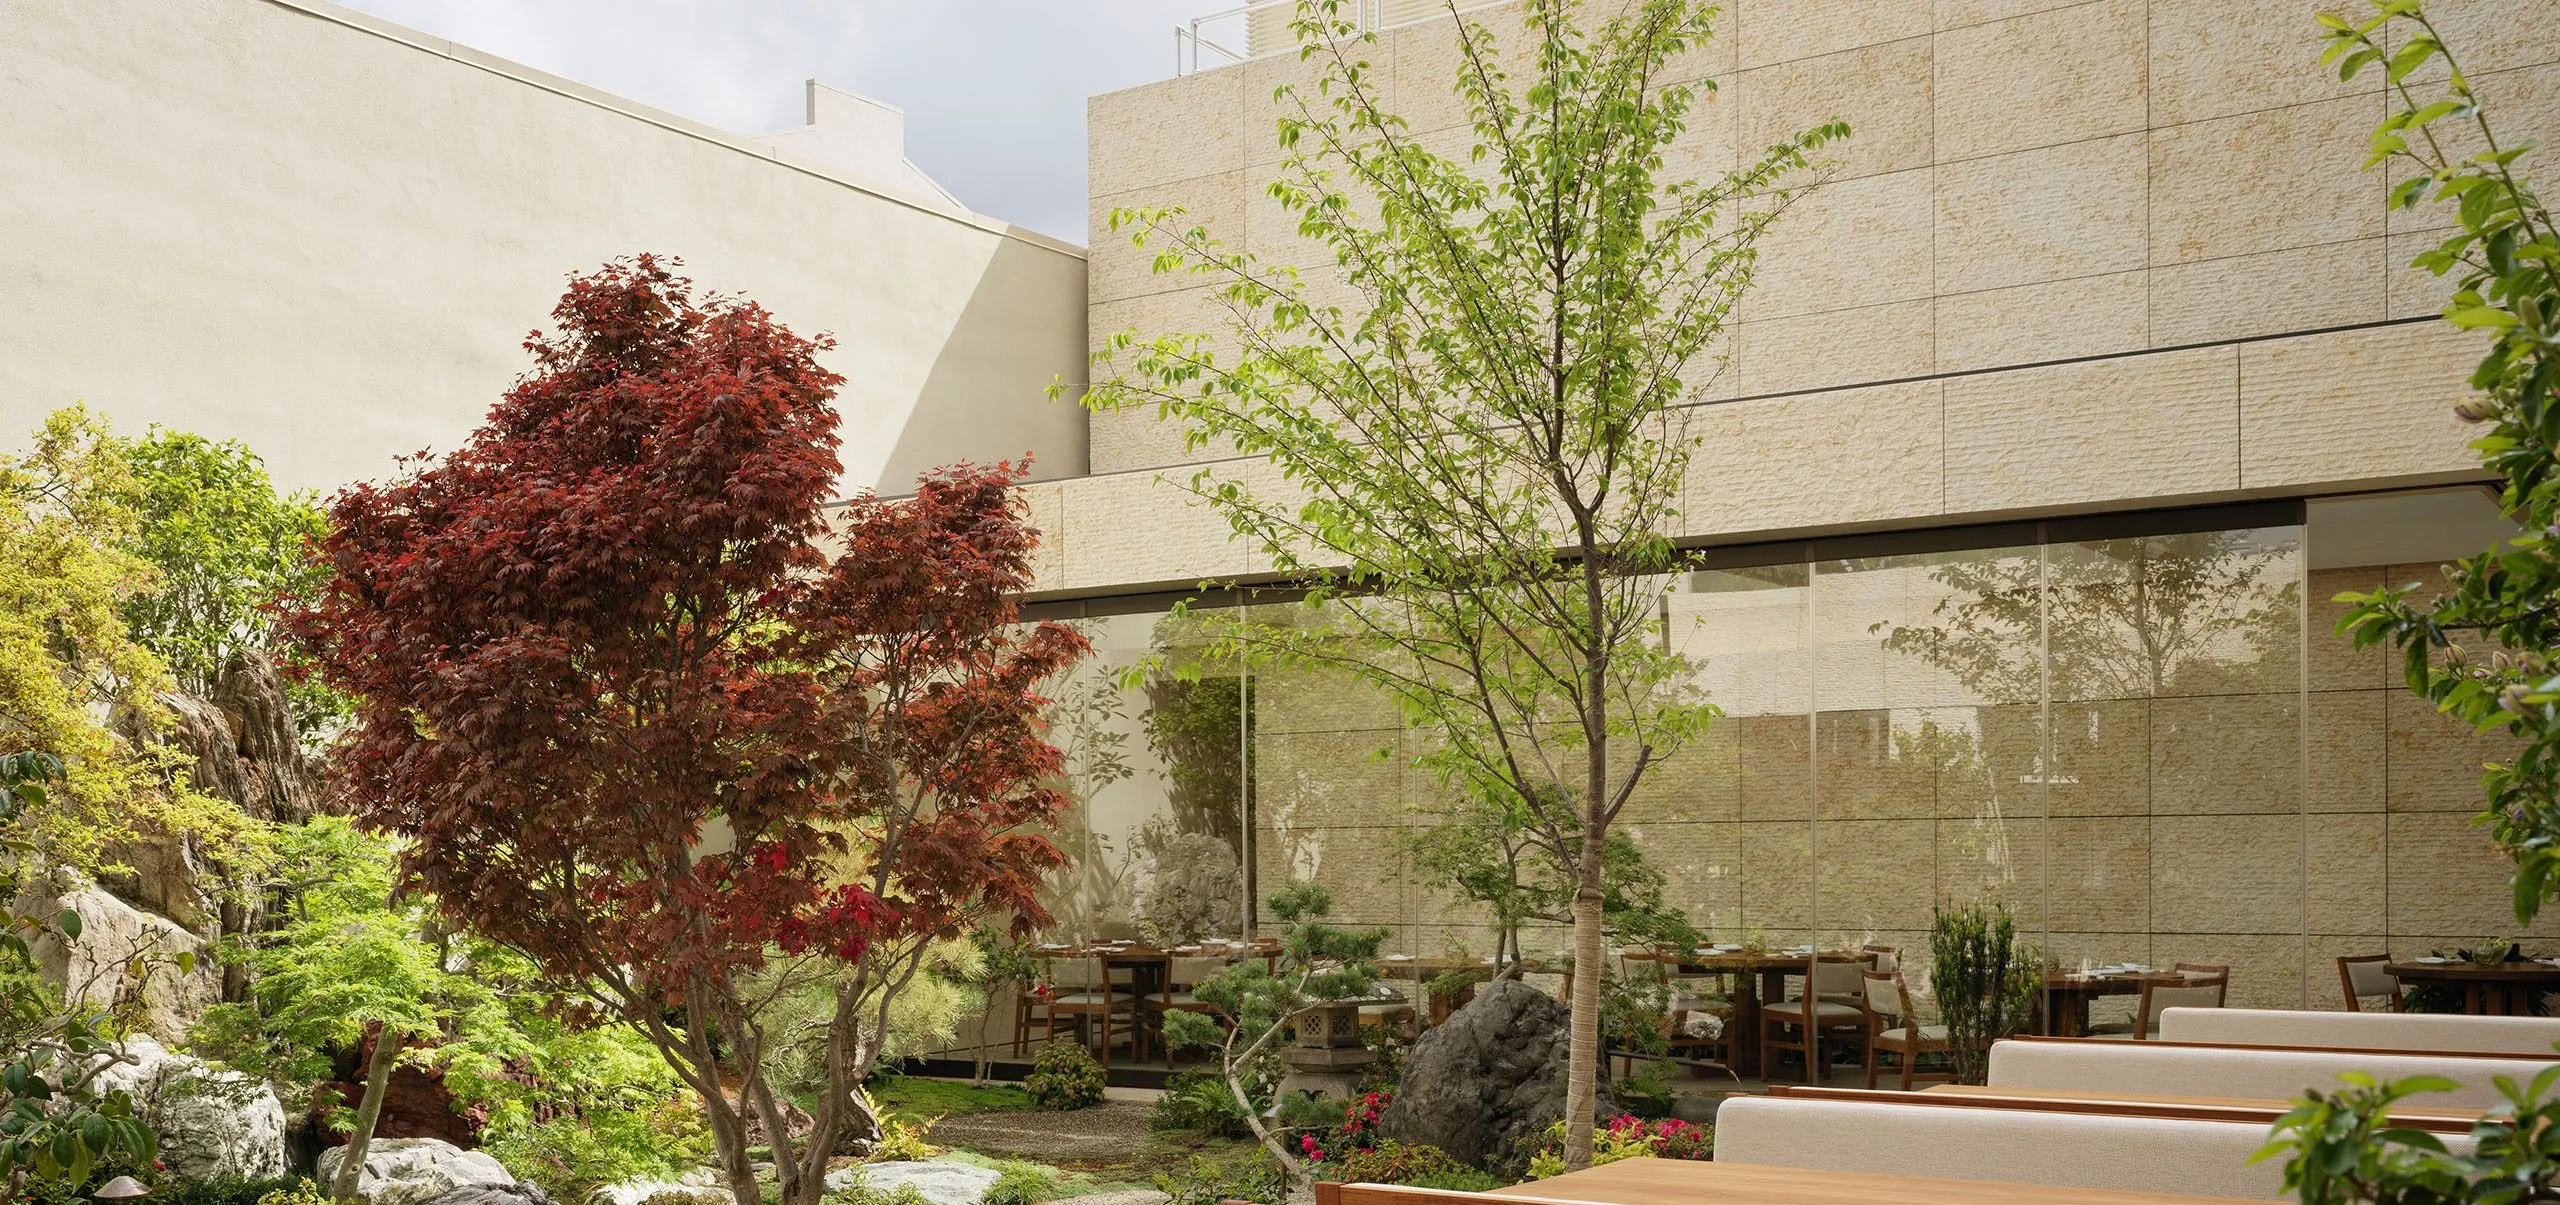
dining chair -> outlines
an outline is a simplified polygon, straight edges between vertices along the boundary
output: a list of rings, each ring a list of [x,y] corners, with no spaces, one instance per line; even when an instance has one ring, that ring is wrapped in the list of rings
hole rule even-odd
[[[1775,1051],[1792,1050],[1804,1055],[1807,1084],[1828,1076],[1824,1065],[1826,1035],[1833,1040],[1862,1041],[1866,1026],[1863,1006],[1828,997],[1856,997],[1862,993],[1861,963],[1842,959],[1824,959],[1817,953],[1809,963],[1803,989],[1796,998],[1762,1005],[1759,1033],[1763,1074],[1775,1068]]]
[[[1899,972],[1899,947],[1870,943],[1862,946],[1861,953],[1873,956],[1871,960],[1872,969],[1885,972]]]
[[[1945,1025],[1918,1025],[1907,984],[1898,971],[1862,970],[1862,1003],[1866,1027],[1866,1088],[1873,1089],[1877,1084],[1880,1054],[1889,1053],[1897,1055],[1902,1090],[1911,1091],[1915,1080],[1950,1081],[1956,1078],[1951,1063],[1942,1070],[1922,1072],[1916,1068],[1920,1056],[1947,1053],[1949,1049],[1948,1031]]]
[[[2389,998],[2391,1011],[2405,1011],[2405,999],[2400,981],[2385,970],[2391,958],[2387,952],[2381,954],[2338,957],[2337,962],[2345,1005],[2348,1011],[2362,1011],[2362,1001],[2375,998]]]
[[[1135,1054],[1137,1014],[1134,969],[1127,967],[1110,968],[1099,956],[1060,961],[1056,993],[1049,1004],[1048,1039],[1054,1042],[1059,1018],[1073,1018],[1078,1040],[1083,1043],[1088,1019],[1098,1019],[1100,1064],[1109,1068],[1115,1021],[1123,1022],[1118,1032],[1128,1037]]]
[[[1027,1053],[1033,1028],[1036,1024],[1053,1031],[1054,1025],[1051,1015],[1050,1002],[1038,993],[1042,982],[1055,983],[1048,963],[1043,961],[1043,981],[1016,983],[1015,1026],[1011,1047],[1013,1055],[1020,1058]]]
[[[2158,1026],[2160,1013],[2169,1007],[2208,1008],[2224,1007],[2227,995],[2228,974],[2195,973],[2184,963],[2175,969],[2182,973],[2179,980],[2146,979],[2143,983],[2133,1020],[2131,1036],[2137,1041],[2148,1040]]]

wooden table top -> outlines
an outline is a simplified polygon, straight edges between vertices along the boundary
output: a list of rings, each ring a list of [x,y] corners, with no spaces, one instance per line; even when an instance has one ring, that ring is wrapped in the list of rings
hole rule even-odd
[[[2385,964],[2384,971],[2396,978],[2520,982],[2560,982],[2560,966],[2528,960],[2485,966],[2469,961],[2452,961],[2439,963],[2395,962]]]
[[[1715,969],[1740,970],[1804,967],[1814,955],[1779,951],[1756,952],[1738,951],[1721,952],[1629,951],[1621,955],[1628,960],[1670,963],[1685,967],[1703,967]],[[1845,951],[1821,951],[1820,956],[1825,962],[1869,962],[1875,957],[1869,952]]]
[[[2057,1205],[2230,1205],[2230,1198],[2082,1188],[2020,1183],[1943,1179],[1686,1160],[1630,1159],[1481,1195],[1524,1201],[1597,1203],[1601,1205],[1695,1205],[1710,1201],[1751,1202],[1760,1205]],[[1345,1187],[1342,1205],[1397,1205],[1420,1198],[1370,1197],[1359,1188]]]

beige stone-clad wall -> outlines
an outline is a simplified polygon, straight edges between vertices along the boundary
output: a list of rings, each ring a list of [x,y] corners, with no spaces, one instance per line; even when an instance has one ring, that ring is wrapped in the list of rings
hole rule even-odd
[[[1683,148],[1702,170],[1720,170],[1779,133],[1837,117],[1855,128],[1816,189],[1765,243],[1759,279],[1717,371],[1698,370],[1701,434],[1687,518],[1692,534],[1719,540],[2462,480],[2478,472],[2443,402],[2460,395],[2477,340],[2420,321],[2440,304],[2440,281],[2404,266],[2443,221],[2439,214],[2386,214],[2386,173],[2362,170],[2367,134],[2386,111],[2377,76],[2343,84],[2321,67],[2308,7],[2249,0],[1938,0],[1732,0],[1715,39],[1681,63],[1684,77],[1713,81]],[[1218,330],[1221,315],[1188,279],[1150,274],[1147,256],[1107,229],[1114,207],[1181,204],[1226,242],[1308,267],[1287,215],[1261,192],[1280,160],[1270,132],[1271,90],[1307,69],[1287,54],[1092,99],[1091,332]],[[1095,416],[1089,479],[1066,483],[1054,590],[1088,593],[1250,570],[1219,524],[1169,506],[1158,469],[1210,458],[1147,413]],[[2441,0],[2431,6],[2508,137],[2560,137],[2560,48],[2532,0]],[[1363,52],[1414,129],[1454,150],[1464,142],[1449,21],[1392,29]],[[1476,16],[1518,43],[1502,8]]]

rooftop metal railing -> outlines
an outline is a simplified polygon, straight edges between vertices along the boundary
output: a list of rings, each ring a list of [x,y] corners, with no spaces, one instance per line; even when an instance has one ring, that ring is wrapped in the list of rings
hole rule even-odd
[[[1238,6],[1193,18],[1174,27],[1177,76],[1294,50],[1298,42],[1290,26],[1300,0],[1250,0]],[[1449,0],[1348,0],[1348,16],[1362,31],[1381,32],[1450,17],[1454,9]],[[1510,0],[1458,0],[1453,12],[1462,14],[1514,2]]]

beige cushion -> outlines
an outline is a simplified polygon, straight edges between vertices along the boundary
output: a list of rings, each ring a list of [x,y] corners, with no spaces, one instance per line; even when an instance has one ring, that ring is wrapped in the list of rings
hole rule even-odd
[[[2288,1010],[2171,1008],[2161,1015],[2157,1035],[2165,1041],[2250,1045],[2276,1045],[2513,1054],[2549,1054],[2560,1041],[2560,1018]]]
[[[1052,1009],[1079,1009],[1087,1011],[1098,1011],[1104,1007],[1106,998],[1101,992],[1062,992],[1051,1001]],[[1126,1011],[1135,1007],[1135,999],[1124,992],[1108,997],[1108,1002],[1113,1011]]]
[[[1816,1002],[1815,1019],[1818,1024],[1846,1024],[1863,1019],[1862,1011],[1854,1005],[1825,1000]],[[1805,1002],[1801,1000],[1788,1000],[1764,1006],[1763,1014],[1781,1018],[1792,1024],[1801,1023]]]
[[[2227,1047],[2097,1042],[2003,1042],[1993,1044],[1987,1080],[1992,1087],[2110,1091],[2132,1093],[2290,1100],[2308,1088],[2335,1089],[2338,1074],[2359,1069],[2386,1081],[2420,1075],[2442,1075],[2462,1086],[2452,1093],[2415,1096],[2409,1103],[2428,1107],[2486,1108],[2502,1100],[2491,1079],[2502,1074],[2523,1082],[2551,1064],[2539,1059],[2475,1058],[2417,1053],[2375,1055],[2325,1051],[2246,1050]]]
[[[2259,1124],[1892,1104],[1738,1095],[1725,1098],[1715,1117],[1717,1161],[1845,1171],[2044,1184],[2066,1187],[2253,1197],[2275,1197],[2281,1188],[2282,1161],[2247,1162],[2266,1140],[2266,1128]]]
[[[1943,1025],[1924,1025],[1919,1027],[1919,1038],[1924,1042],[1944,1043],[1948,1037],[1948,1028]],[[1912,1040],[1912,1029],[1903,1028],[1880,1031],[1879,1039],[1887,1043],[1906,1044]]]
[[[2397,995],[2400,989],[2399,980],[2384,969],[2387,964],[2379,962],[2344,963],[2356,995],[2360,997]]]

